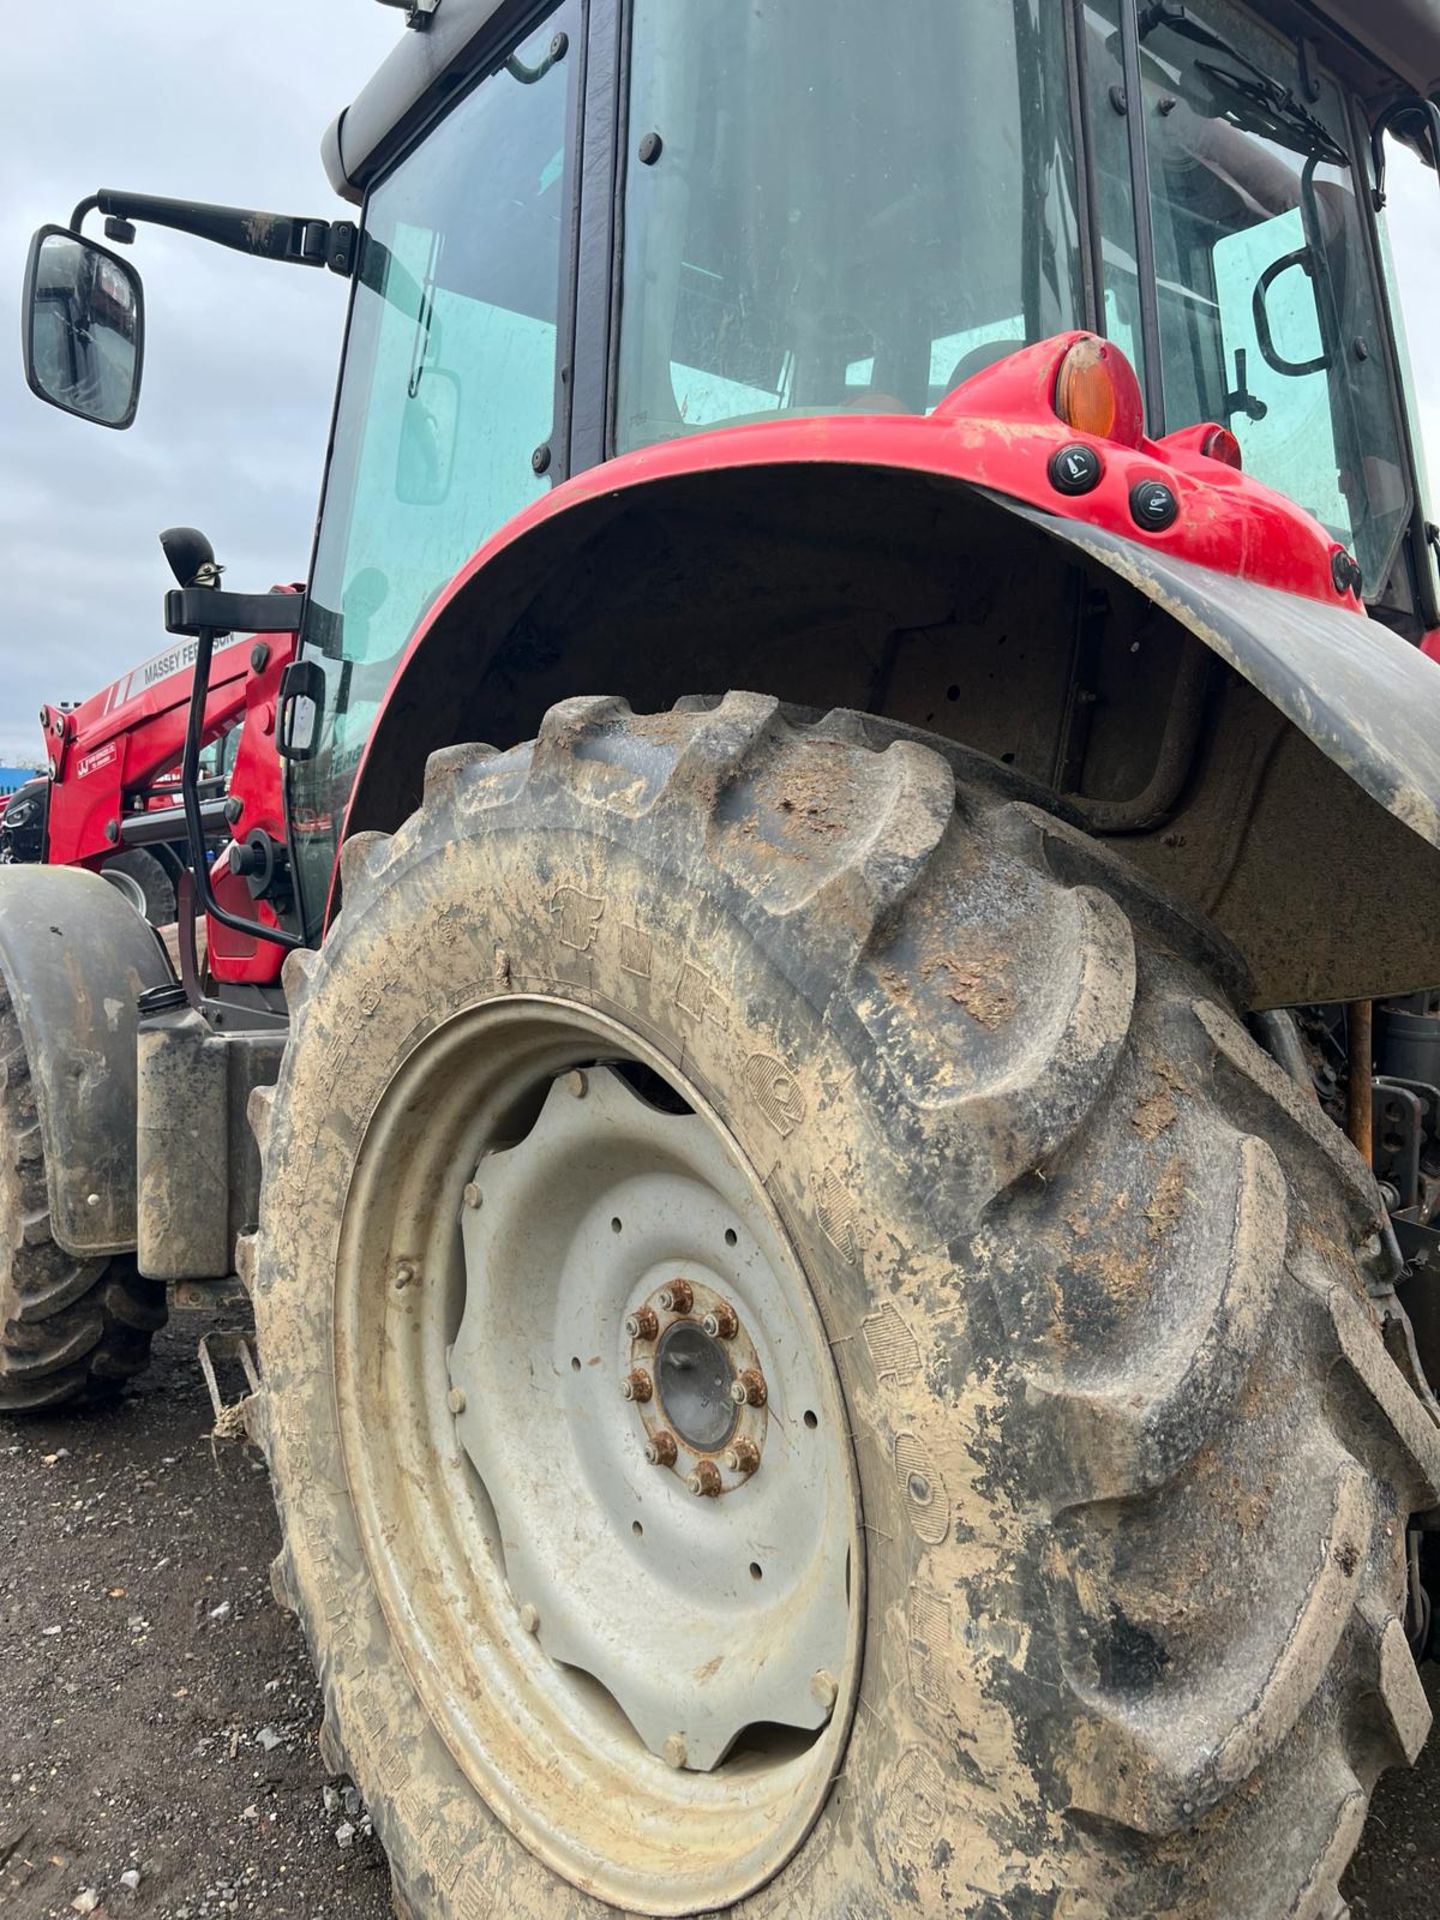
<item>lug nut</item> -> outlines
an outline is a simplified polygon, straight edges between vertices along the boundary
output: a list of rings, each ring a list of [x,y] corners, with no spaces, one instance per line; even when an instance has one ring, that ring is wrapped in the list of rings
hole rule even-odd
[[[767,1398],[767,1390],[763,1375],[752,1369],[740,1373],[732,1384],[729,1395],[736,1405],[764,1406]]]
[[[653,1309],[646,1306],[627,1316],[624,1325],[627,1336],[633,1340],[653,1341],[658,1336],[659,1326],[658,1317]]]
[[[690,1313],[694,1303],[693,1287],[682,1278],[677,1278],[659,1292],[658,1303],[662,1310],[684,1316]]]
[[[702,1323],[704,1332],[712,1338],[729,1340],[735,1337],[739,1329],[738,1317],[733,1307],[727,1302],[722,1302],[705,1316]]]
[[[646,1444],[645,1455],[647,1462],[653,1466],[669,1468],[674,1466],[679,1453],[675,1437],[667,1431],[660,1430],[655,1433]]]
[[[637,1369],[628,1374],[622,1383],[621,1388],[622,1397],[627,1401],[639,1403],[649,1402],[653,1394],[653,1383],[649,1374],[643,1370]]]
[[[721,1492],[721,1476],[713,1460],[707,1458],[700,1460],[687,1480],[687,1487],[692,1494],[698,1497],[714,1498]]]
[[[752,1475],[757,1471],[760,1463],[760,1450],[753,1441],[741,1438],[734,1443],[726,1452],[725,1463],[730,1470],[747,1476]]]

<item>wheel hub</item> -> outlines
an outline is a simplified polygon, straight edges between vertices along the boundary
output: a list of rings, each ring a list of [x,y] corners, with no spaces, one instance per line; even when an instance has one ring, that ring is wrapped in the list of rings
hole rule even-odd
[[[668,1417],[681,1443],[698,1453],[711,1452],[729,1440],[739,1412],[729,1392],[735,1375],[719,1341],[693,1322],[677,1320],[663,1334],[655,1352],[655,1368],[660,1397],[657,1410]]]
[[[647,1462],[676,1474],[693,1496],[718,1497],[735,1492],[759,1471],[766,1439],[768,1394],[760,1354],[733,1303],[705,1280],[679,1274],[626,1318],[630,1368],[621,1384],[621,1395],[635,1407],[643,1427]]]

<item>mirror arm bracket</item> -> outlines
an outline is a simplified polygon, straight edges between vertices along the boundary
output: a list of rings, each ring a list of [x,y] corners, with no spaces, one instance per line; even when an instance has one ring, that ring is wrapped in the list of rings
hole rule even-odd
[[[78,203],[71,217],[71,230],[79,235],[84,219],[94,210],[103,213],[112,224],[106,231],[120,239],[113,223],[143,222],[170,228],[255,256],[317,268],[326,267],[345,278],[353,274],[358,230],[353,222],[271,214],[263,211],[164,198],[104,188]]]
[[[1384,144],[1386,135],[1393,132],[1400,119],[1422,113],[1428,120],[1435,166],[1440,169],[1440,104],[1417,93],[1392,103],[1376,120],[1371,135],[1372,159],[1372,200],[1376,212],[1383,211],[1387,204],[1387,157]]]

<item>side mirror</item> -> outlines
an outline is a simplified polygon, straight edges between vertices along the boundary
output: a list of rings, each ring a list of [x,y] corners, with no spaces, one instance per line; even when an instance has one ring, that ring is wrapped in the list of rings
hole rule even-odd
[[[23,298],[23,336],[26,379],[33,393],[46,402],[99,425],[122,430],[133,422],[138,401],[143,361],[143,294],[139,276],[126,260],[66,227],[46,226],[35,235],[28,259]]]

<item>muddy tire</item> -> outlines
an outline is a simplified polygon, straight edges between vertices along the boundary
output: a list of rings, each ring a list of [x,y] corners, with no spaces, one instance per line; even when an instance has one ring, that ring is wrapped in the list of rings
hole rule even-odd
[[[63,1251],[51,1237],[44,1152],[24,1045],[13,1011],[0,990],[0,1414],[29,1412],[113,1397],[148,1364],[152,1334],[166,1322],[165,1286],[142,1279],[129,1258],[78,1260]]]
[[[902,1912],[1008,1920],[1330,1920],[1377,1773],[1416,1754],[1430,1719],[1404,1636],[1406,1515],[1436,1501],[1440,1436],[1388,1350],[1375,1192],[1357,1157],[1245,1034],[1231,955],[989,763],[854,714],[798,726],[764,698],[731,694],[718,706],[646,719],[599,698],[554,708],[533,748],[448,750],[431,760],[422,810],[392,839],[362,835],[344,850],[342,917],[321,954],[286,963],[296,1027],[279,1084],[252,1104],[266,1162],[259,1237],[248,1253],[266,1382],[267,1443],[285,1537],[276,1583],[301,1616],[325,1687],[327,1754],[356,1777],[391,1857],[401,1910],[432,1920],[571,1920],[735,1910],[754,1920],[876,1920]],[[466,1463],[466,1417],[444,1407],[448,1366],[465,1343],[464,1264],[491,1170],[540,1131],[561,1083],[622,1052],[713,1120],[771,1208],[821,1318],[849,1431],[865,1541],[847,1582],[859,1620],[826,1727],[743,1742],[739,1770],[677,1771],[577,1679],[572,1717],[627,1773],[607,1801],[602,1764],[547,1730],[546,1620],[505,1601],[507,1555],[531,1552]],[[549,1093],[484,1092],[522,1020],[572,1022],[569,1042],[531,1046]],[[518,1418],[572,1405],[562,1347],[531,1353]],[[575,1377],[625,1365],[614,1343],[590,1351],[575,1334]],[[760,1800],[778,1842],[751,1847],[747,1820]],[[512,1337],[501,1295],[486,1337]],[[798,1407],[771,1405],[798,1445]],[[457,1546],[467,1484],[475,1537]]]
[[[158,928],[173,924],[177,915],[177,899],[172,876],[162,861],[145,848],[129,848],[107,859],[101,869],[102,876],[115,885],[150,924]]]

